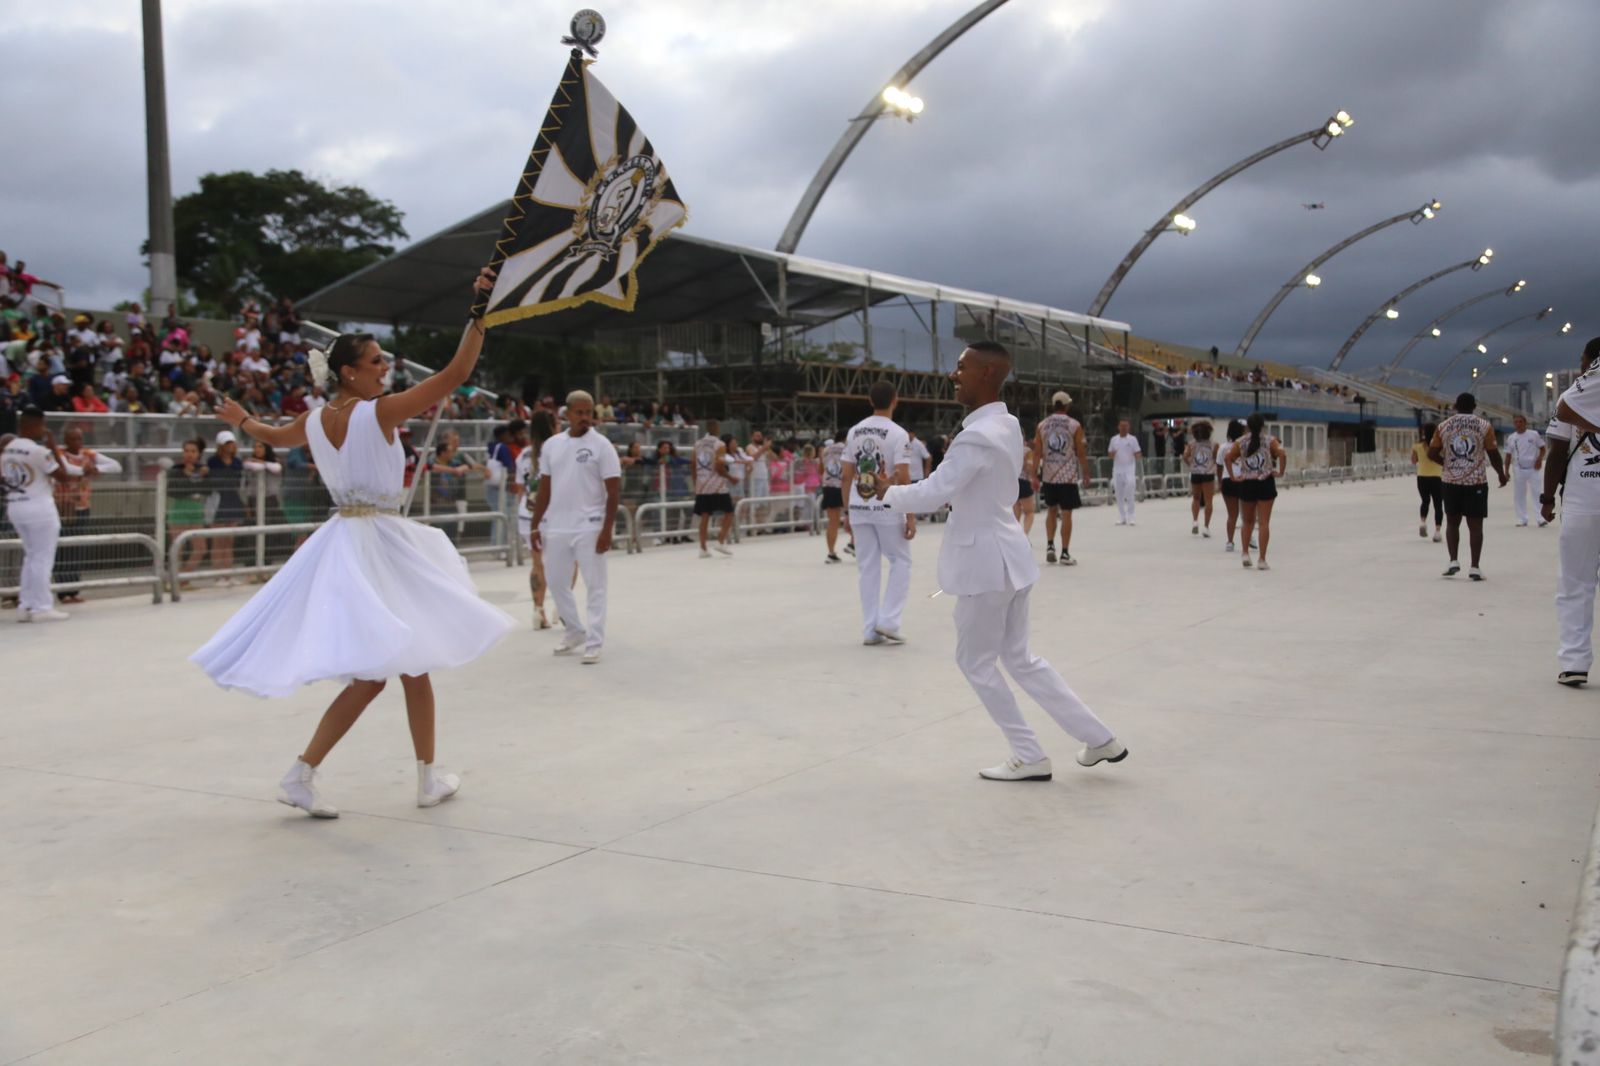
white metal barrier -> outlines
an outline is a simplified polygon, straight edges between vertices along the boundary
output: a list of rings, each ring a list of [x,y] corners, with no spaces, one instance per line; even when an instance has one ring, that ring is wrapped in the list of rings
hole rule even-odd
[[[659,544],[661,540],[694,535],[693,508],[694,500],[663,501],[651,502],[639,505],[632,513],[630,523],[630,536],[628,550],[629,554],[641,552],[644,540],[648,538]],[[681,528],[667,529],[666,517],[684,515],[686,520]],[[660,529],[650,530],[645,528],[647,518],[660,515]]]
[[[230,527],[211,527],[188,530],[173,538],[169,551],[168,569],[171,598],[175,602],[181,599],[181,584],[189,579],[199,581],[245,575],[272,573],[281,568],[287,560],[248,566],[179,572],[182,549],[192,540],[256,535],[312,532],[320,528],[325,522],[306,522],[285,524]],[[458,522],[489,522],[498,524],[504,529],[509,520],[505,513],[497,511],[457,513],[453,512],[424,516],[412,515],[407,520],[429,525],[440,526]],[[504,544],[456,547],[460,555],[497,555],[505,558],[507,567],[513,566],[518,553],[515,536],[506,536]]]
[[[809,535],[816,535],[819,511],[817,497],[802,495],[744,497],[735,504],[734,534],[740,540],[745,533],[764,531],[791,531],[804,524]],[[752,513],[758,507],[765,507],[774,512],[782,508],[786,517],[769,517],[761,520],[741,518],[747,509]],[[804,519],[796,517],[791,512],[797,508],[805,513]]]
[[[59,538],[58,553],[65,548],[120,544],[136,544],[149,550],[152,561],[150,571],[131,574],[93,578],[79,578],[70,582],[52,582],[52,591],[73,591],[88,588],[115,588],[148,585],[152,587],[152,603],[161,603],[163,579],[161,547],[155,538],[141,533],[124,532],[118,533],[78,535]],[[0,540],[0,551],[10,550],[23,551],[23,542],[19,539]],[[0,587],[0,596],[18,596],[20,587]]]

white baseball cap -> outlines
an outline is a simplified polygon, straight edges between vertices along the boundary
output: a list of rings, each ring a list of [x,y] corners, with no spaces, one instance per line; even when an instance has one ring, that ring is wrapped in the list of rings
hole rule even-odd
[[[58,374],[51,379],[52,386],[57,385],[70,385],[71,381],[67,376]]]
[[[218,433],[215,439],[215,446],[219,448],[225,444],[236,443],[236,437],[230,430],[223,430]]]
[[[1072,398],[1066,391],[1056,391],[1051,398],[1052,405],[1071,404]]]

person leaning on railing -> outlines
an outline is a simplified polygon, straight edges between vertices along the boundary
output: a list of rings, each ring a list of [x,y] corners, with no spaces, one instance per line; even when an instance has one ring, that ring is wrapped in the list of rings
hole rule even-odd
[[[177,462],[163,457],[160,464],[167,469],[167,501],[166,520],[169,544],[183,533],[205,527],[205,502],[210,492],[208,482],[209,468],[204,461],[204,440],[197,438],[183,442],[181,456]],[[204,538],[194,538],[186,543],[179,564],[180,573],[197,569],[208,552],[208,541]]]

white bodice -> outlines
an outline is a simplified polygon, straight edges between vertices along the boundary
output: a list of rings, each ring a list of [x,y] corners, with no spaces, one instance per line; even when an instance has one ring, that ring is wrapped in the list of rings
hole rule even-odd
[[[343,446],[335,448],[329,440],[323,425],[324,408],[311,412],[306,421],[308,444],[319,475],[339,508],[374,508],[381,511],[395,511],[404,503],[404,451],[397,438],[394,442],[386,440],[376,416],[376,400],[359,401],[351,413]]]

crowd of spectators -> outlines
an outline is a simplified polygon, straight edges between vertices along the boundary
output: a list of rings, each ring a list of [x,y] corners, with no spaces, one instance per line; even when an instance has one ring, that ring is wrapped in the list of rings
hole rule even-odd
[[[1199,380],[1274,388],[1347,399],[1355,403],[1359,393],[1348,385],[1326,384],[1290,376],[1274,376],[1261,363],[1250,369],[1210,365],[1195,360],[1185,371],[1174,364],[1168,364],[1165,369],[1169,376],[1185,378],[1190,381]]]

